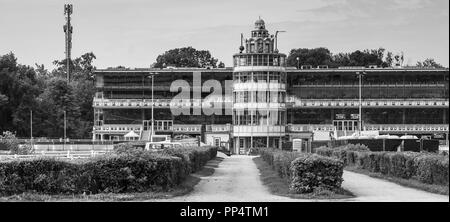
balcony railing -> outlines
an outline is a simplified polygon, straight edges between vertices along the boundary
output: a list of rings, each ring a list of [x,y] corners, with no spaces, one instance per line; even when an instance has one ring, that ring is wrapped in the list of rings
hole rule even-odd
[[[154,107],[166,108],[175,107],[196,107],[207,106],[211,106],[211,104],[219,102],[225,103],[224,106],[227,104],[231,106],[232,102],[231,98],[226,97],[223,99],[219,98],[204,100],[206,99],[187,99],[183,100],[165,99],[154,99]],[[95,98],[93,102],[93,106],[97,108],[151,108],[152,104],[152,99],[103,99]]]
[[[402,87],[410,87],[417,88],[415,87],[424,88],[425,88],[445,87],[445,83],[435,83],[425,84],[407,83],[403,84],[393,83],[387,83],[381,84],[383,83],[376,84],[366,83],[362,85],[362,88],[371,88],[373,87],[378,88],[383,87],[381,88]],[[359,84],[355,83],[355,84],[344,83],[338,82],[317,83],[311,82],[305,82],[301,84],[293,84],[292,87],[298,88],[302,88],[302,87],[306,88],[335,87],[359,87]]]
[[[449,107],[449,100],[441,99],[383,99],[366,99],[362,101],[362,107],[373,107],[375,108],[388,107]],[[359,107],[359,99],[339,99],[334,100],[328,99],[299,99],[296,97],[291,96],[286,98],[288,108],[289,107],[306,107],[310,108],[313,107],[322,108],[351,107]]]
[[[186,125],[178,124],[174,124],[173,127],[173,132],[176,133],[194,133],[198,134],[201,133],[201,125],[197,125],[185,124]]]
[[[233,126],[233,134],[238,135],[245,136],[252,135],[256,136],[275,135],[284,134],[286,130],[286,126],[266,125],[247,126],[243,125],[237,125]]]
[[[315,124],[311,125],[307,124],[303,125],[299,124],[292,124],[294,125],[289,125],[287,126],[287,130],[290,132],[296,132],[315,131],[334,131],[335,127],[331,124]]]
[[[231,124],[225,124],[219,125],[213,124],[215,125],[206,125],[206,129],[205,130],[206,132],[219,133],[223,133],[230,132],[231,130]]]
[[[260,91],[279,90],[286,90],[286,84],[282,83],[273,82],[267,83],[260,83],[250,82],[247,82],[243,83],[234,83],[233,85],[233,89],[237,91],[241,90],[252,91]]]
[[[373,124],[371,125],[364,125],[363,128],[365,130],[374,130],[384,132],[394,132],[392,131],[399,132],[448,132],[449,130],[449,126],[444,124]]]
[[[362,127],[364,131],[369,131],[392,132],[399,133],[406,132],[404,133],[419,132],[449,132],[449,126],[444,124],[366,124]],[[287,127],[289,132],[294,132],[315,131],[334,131],[336,127],[331,124],[292,124]]]

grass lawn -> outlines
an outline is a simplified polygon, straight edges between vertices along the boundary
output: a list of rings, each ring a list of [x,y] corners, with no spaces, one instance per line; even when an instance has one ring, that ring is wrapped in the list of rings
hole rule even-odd
[[[415,179],[405,179],[401,178],[393,177],[379,173],[370,172],[370,171],[362,169],[352,166],[348,166],[344,168],[346,169],[345,170],[349,171],[366,175],[375,178],[382,179],[404,186],[417,189],[433,193],[445,195],[449,195],[449,186],[441,185],[429,184],[423,183]]]
[[[277,172],[273,170],[271,166],[264,161],[261,157],[257,157],[252,159],[253,160],[260,172],[260,178],[264,185],[267,186],[272,194],[280,196],[284,196],[297,199],[342,199],[351,198],[355,197],[351,192],[341,188],[332,191],[330,190],[318,189],[311,193],[305,194],[299,194],[291,193],[289,189],[289,181],[280,177]]]
[[[208,162],[201,170],[189,175],[183,183],[178,186],[166,191],[141,192],[131,193],[104,193],[88,195],[76,194],[78,195],[53,195],[34,193],[23,193],[18,195],[6,196],[0,197],[0,202],[12,202],[16,201],[21,202],[29,202],[33,201],[44,202],[99,202],[103,201],[108,202],[133,201],[142,201],[152,199],[167,199],[179,196],[185,195],[191,192],[201,179],[200,177],[212,175],[218,165],[224,158],[217,157],[213,160]]]

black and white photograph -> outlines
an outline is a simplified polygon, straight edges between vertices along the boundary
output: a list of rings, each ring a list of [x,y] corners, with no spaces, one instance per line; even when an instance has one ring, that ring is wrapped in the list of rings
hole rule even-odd
[[[91,202],[139,202],[167,208],[172,216],[209,219],[244,217],[270,217],[275,215],[274,203],[289,204],[291,211],[297,204],[310,205],[314,203],[433,202],[449,202],[449,0],[441,0],[118,0],[0,0],[0,202],[69,202],[81,205]]]

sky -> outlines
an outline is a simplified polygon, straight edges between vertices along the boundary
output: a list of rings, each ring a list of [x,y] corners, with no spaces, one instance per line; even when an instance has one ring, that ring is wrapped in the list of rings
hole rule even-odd
[[[213,56],[223,62],[228,66],[232,66],[232,55],[238,52],[241,32],[248,38],[259,15],[266,23],[266,27],[272,35],[277,30],[287,31],[278,35],[278,49],[287,55],[292,48],[307,48],[326,47],[333,53],[345,52],[382,47],[395,53],[403,52],[407,64],[412,65],[427,58],[433,58],[444,66],[449,67],[449,0],[183,0],[65,0],[0,0],[0,55],[11,52],[15,53],[19,63],[29,65],[44,64],[47,69],[53,69],[52,61],[64,59],[65,41],[63,29],[65,21],[63,7],[65,3],[72,3],[74,10],[72,17],[73,33],[73,42],[72,57],[77,57],[87,52],[93,52],[97,58],[93,64],[98,68],[115,67],[119,66],[143,68],[148,67],[156,61],[157,56],[171,49],[190,46],[200,50],[209,50]]]

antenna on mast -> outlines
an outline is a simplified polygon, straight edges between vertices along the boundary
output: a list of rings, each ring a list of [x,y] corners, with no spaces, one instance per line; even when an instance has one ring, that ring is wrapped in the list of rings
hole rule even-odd
[[[65,4],[64,7],[64,14],[66,17],[66,24],[64,25],[65,39],[65,48],[67,72],[67,81],[70,82],[70,70],[71,58],[72,38],[73,27],[71,25],[71,15],[73,12],[73,5],[71,4]]]

